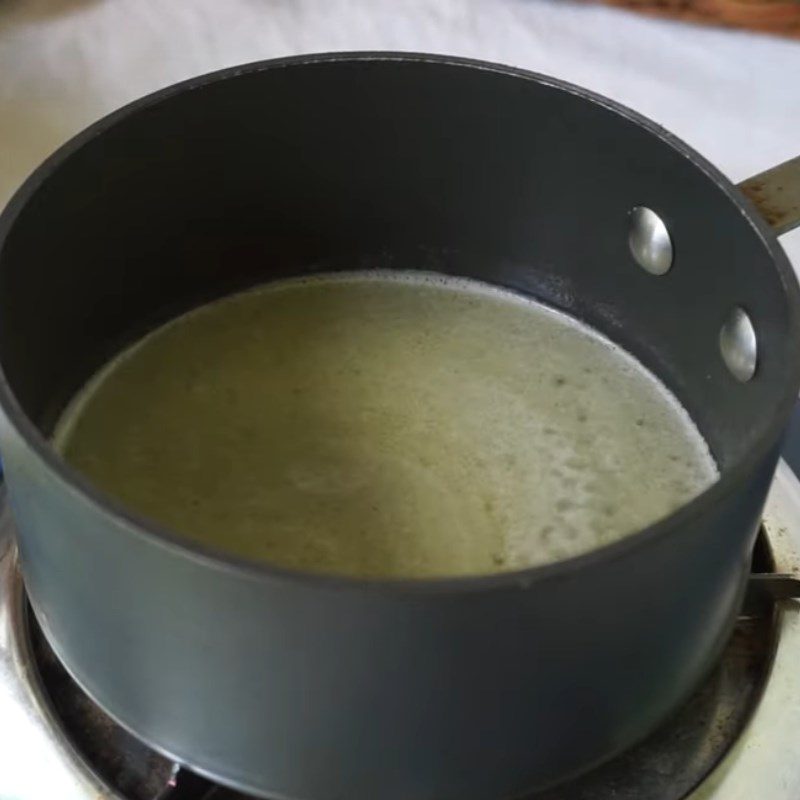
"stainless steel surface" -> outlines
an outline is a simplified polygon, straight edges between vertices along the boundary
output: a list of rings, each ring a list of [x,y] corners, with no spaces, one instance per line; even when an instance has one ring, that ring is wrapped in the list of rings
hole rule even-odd
[[[719,339],[719,345],[721,354],[726,365],[733,376],[741,382],[748,382],[755,373],[758,360],[758,350],[756,333],[749,316],[745,310],[739,307],[734,307],[720,330]]]
[[[16,561],[16,551],[11,539],[11,522],[4,504],[0,516],[0,799],[7,800],[124,800],[129,798],[113,791],[88,767],[64,732],[39,681],[41,655],[37,658],[27,634],[24,593]],[[700,787],[688,794],[664,795],[664,800],[749,800],[762,797],[771,800],[795,800],[800,794],[800,653],[800,602],[782,599],[776,621],[777,647],[768,683],[762,697],[740,737]],[[777,574],[764,579],[782,595],[781,587],[796,591],[796,576],[800,575],[800,483],[783,463],[778,470],[766,510],[764,523]],[[603,789],[589,795],[595,800],[629,797],[617,786],[602,784]],[[208,783],[197,794],[176,792],[174,797],[207,797]],[[719,709],[706,724],[712,738],[719,718]],[[670,787],[670,773],[660,776],[664,786]],[[698,742],[697,755],[703,757],[702,742]],[[668,771],[670,762],[665,758],[661,766]],[[725,686],[712,683],[712,692]],[[565,789],[564,798],[576,797]],[[695,764],[685,763],[683,769],[693,768]]]
[[[779,236],[800,225],[800,155],[766,171],[750,178],[739,184],[739,188],[755,205],[761,214]]]
[[[667,227],[659,216],[649,208],[641,206],[637,206],[630,211],[629,244],[632,255],[640,266],[648,272],[654,275],[663,275],[669,271],[673,262],[673,246]]]

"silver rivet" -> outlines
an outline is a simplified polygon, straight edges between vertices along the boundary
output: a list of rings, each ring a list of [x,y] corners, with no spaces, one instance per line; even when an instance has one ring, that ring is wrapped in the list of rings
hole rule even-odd
[[[755,373],[757,365],[757,340],[755,330],[747,313],[741,307],[735,307],[731,312],[720,330],[719,339],[719,345],[722,357],[731,374],[739,381],[746,382],[750,380]]]
[[[673,262],[673,247],[669,233],[662,219],[652,210],[643,206],[637,206],[630,211],[630,224],[628,241],[631,253],[639,265],[648,272],[655,275],[663,275],[669,271]]]

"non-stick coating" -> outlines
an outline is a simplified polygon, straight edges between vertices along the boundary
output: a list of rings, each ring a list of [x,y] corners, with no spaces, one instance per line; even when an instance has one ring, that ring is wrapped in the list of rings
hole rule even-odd
[[[244,67],[196,80],[146,99],[99,123],[53,157],[21,190],[0,222],[0,403],[6,415],[0,430],[27,587],[47,637],[73,674],[105,708],[143,738],[203,771],[260,794],[314,800],[355,799],[479,800],[513,795],[586,767],[640,738],[690,690],[718,653],[736,613],[757,523],[798,382],[798,294],[793,274],[777,244],[733,187],[696,155],[648,122],[584,92],[528,73],[430,56],[357,55],[313,57]],[[200,549],[113,506],[58,460],[43,438],[65,399],[96,366],[136,333],[205,298],[258,281],[319,270],[378,266],[432,270],[476,277],[532,293],[587,320],[636,354],[676,392],[707,437],[723,471],[719,484],[680,512],[628,540],[564,564],[493,578],[390,584],[316,578],[253,565]],[[627,245],[628,211],[641,204],[663,217],[675,244],[675,265],[663,278],[644,273],[633,261]],[[748,308],[759,337],[759,367],[754,381],[740,385],[727,371],[718,351],[718,329],[736,304]]]

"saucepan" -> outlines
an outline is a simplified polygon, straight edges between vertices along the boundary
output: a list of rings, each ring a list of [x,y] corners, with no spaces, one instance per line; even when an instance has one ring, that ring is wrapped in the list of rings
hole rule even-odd
[[[15,195],[0,221],[0,439],[29,601],[49,643],[79,684],[109,713],[147,743],[208,776],[261,797],[301,800],[493,800],[518,796],[591,767],[641,739],[687,696],[719,656],[740,607],[762,508],[800,381],[800,296],[795,276],[775,236],[800,218],[788,201],[800,185],[797,161],[738,186],[665,130],[606,99],[554,79],[506,67],[440,56],[399,54],[333,54],[257,63],[190,80],[140,100],[88,128],[43,164]],[[597,328],[639,358],[681,400],[708,442],[721,470],[718,482],[666,518],[613,544],[562,562],[497,575],[419,580],[363,580],[304,573],[253,563],[190,542],[108,500],[59,458],[48,439],[67,398],[124,342],[166,318],[235,288],[304,273],[377,267],[428,270],[480,279],[538,297]]]

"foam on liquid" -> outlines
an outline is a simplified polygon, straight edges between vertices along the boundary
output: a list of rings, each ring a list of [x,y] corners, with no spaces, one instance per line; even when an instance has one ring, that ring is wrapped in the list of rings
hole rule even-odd
[[[54,439],[65,458],[110,495],[187,537],[236,554],[292,568],[362,576],[414,577],[484,573],[527,567],[576,555],[625,536],[671,512],[717,480],[717,468],[701,435],[673,395],[635,359],[583,324],[525,297],[473,281],[424,274],[375,271],[272,283],[223,299],[186,314],[145,337],[103,368],[65,410]]]

